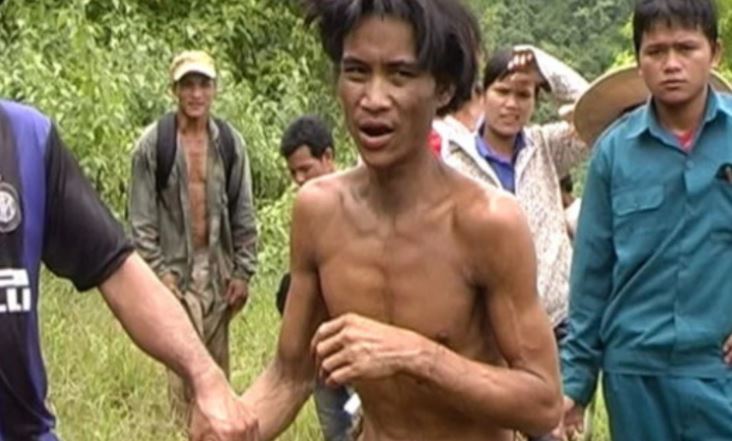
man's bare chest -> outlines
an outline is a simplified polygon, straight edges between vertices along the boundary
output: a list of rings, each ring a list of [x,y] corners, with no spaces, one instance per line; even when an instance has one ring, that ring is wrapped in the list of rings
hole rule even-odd
[[[359,231],[344,229],[323,250],[319,264],[319,276],[322,293],[331,316],[352,312],[416,331],[447,344],[458,343],[475,324],[477,291],[471,285],[467,261],[462,247],[449,226],[440,224],[420,225],[416,222],[412,231]]]
[[[205,185],[207,177],[208,153],[208,147],[207,138],[186,138],[182,139],[183,151],[185,159],[186,169],[189,186],[196,186]]]

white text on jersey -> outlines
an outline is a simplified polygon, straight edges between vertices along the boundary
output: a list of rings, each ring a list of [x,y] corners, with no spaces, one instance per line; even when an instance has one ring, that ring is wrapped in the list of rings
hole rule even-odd
[[[31,311],[31,290],[29,284],[29,279],[27,271],[23,269],[0,269],[0,314],[19,313],[25,313]]]

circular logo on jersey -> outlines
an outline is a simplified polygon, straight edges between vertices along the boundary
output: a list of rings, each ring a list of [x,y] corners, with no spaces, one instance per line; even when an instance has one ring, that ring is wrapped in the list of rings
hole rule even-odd
[[[14,231],[19,225],[21,221],[21,212],[18,195],[16,191],[12,186],[5,182],[0,182],[0,233],[8,233]]]

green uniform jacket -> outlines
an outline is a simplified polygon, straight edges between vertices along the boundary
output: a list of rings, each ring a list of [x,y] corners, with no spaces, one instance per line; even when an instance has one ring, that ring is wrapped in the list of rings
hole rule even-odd
[[[177,275],[183,290],[188,288],[192,268],[193,251],[188,196],[186,160],[180,140],[168,184],[160,195],[156,195],[156,162],[157,122],[147,128],[139,140],[133,153],[129,205],[132,234],[136,249],[159,276],[171,271]],[[211,119],[209,123],[210,143],[208,151],[206,191],[211,272],[216,291],[221,292],[224,283],[231,277],[249,280],[256,270],[256,245],[257,235],[251,185],[251,173],[245,147],[241,135],[232,128],[236,145],[236,150],[229,185],[239,185],[238,200],[230,214],[228,207],[225,171],[219,145],[219,129]]]
[[[703,378],[719,378],[732,373],[723,360],[723,343],[732,330],[732,184],[718,174],[725,164],[732,164],[732,97],[710,92],[703,120],[694,138],[692,151],[685,152],[675,137],[660,126],[650,103],[623,117],[608,129],[598,141],[588,174],[580,217],[571,276],[571,290],[568,337],[562,355],[565,394],[584,406],[593,394],[599,369],[612,374],[685,376]]]

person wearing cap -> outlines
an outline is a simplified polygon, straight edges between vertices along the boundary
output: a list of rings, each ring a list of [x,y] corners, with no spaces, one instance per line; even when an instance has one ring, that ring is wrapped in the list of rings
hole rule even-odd
[[[642,105],[619,118],[597,137],[584,191],[572,269],[569,332],[561,355],[566,410],[563,428],[572,434],[581,421],[582,410],[594,393],[600,371],[613,441],[679,440],[732,440],[732,377],[729,336],[732,329],[732,181],[726,172],[732,165],[732,98],[709,87],[721,57],[717,10],[712,0],[637,0],[632,21],[637,71],[647,93],[627,100],[587,101],[586,107],[576,106],[576,127],[586,140],[601,130],[586,131],[590,111],[612,105],[611,116],[642,101]],[[612,75],[591,88],[611,90]],[[616,88],[618,93],[595,96],[624,96],[620,89],[635,88],[631,81]]]
[[[244,307],[248,297],[249,282],[255,271],[257,237],[252,196],[250,167],[242,137],[230,124],[211,117],[210,109],[216,94],[216,71],[213,59],[202,51],[186,51],[175,57],[170,68],[172,91],[177,100],[177,110],[174,115],[171,167],[163,187],[157,181],[161,157],[157,138],[162,136],[163,119],[146,128],[137,143],[133,155],[129,208],[132,237],[137,250],[181,303],[213,358],[228,376],[229,370],[229,320]],[[169,382],[171,402],[175,414],[185,421],[190,400],[190,390],[185,389],[178,376],[170,371]],[[232,149],[230,164],[225,164],[227,147]],[[233,139],[233,148],[226,145],[226,139]]]
[[[0,99],[0,355],[0,441],[57,441],[56,420],[47,402],[47,383],[39,330],[39,307],[41,262],[57,276],[69,279],[80,292],[98,288],[106,303],[129,335],[142,350],[182,376],[191,389],[195,404],[192,419],[191,441],[236,441],[251,440],[257,429],[253,416],[236,398],[221,369],[217,367],[201,343],[183,310],[133,248],[123,229],[100,199],[63,141],[56,126],[50,118],[31,106]]]

